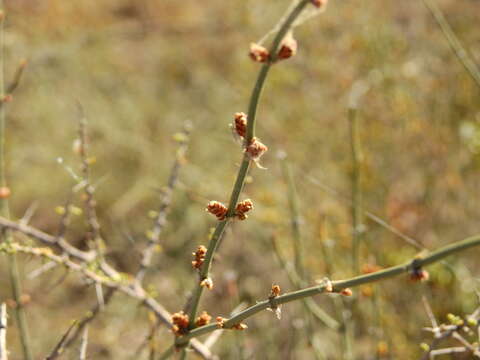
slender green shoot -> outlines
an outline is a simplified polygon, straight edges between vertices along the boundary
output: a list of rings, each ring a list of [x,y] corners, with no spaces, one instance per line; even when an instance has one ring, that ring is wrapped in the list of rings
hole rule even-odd
[[[359,268],[360,244],[362,240],[362,211],[361,180],[361,173],[360,164],[361,160],[358,130],[357,109],[352,107],[348,109],[348,115],[350,134],[351,154],[352,158],[351,181],[352,205],[351,209],[352,225],[352,267],[353,273],[359,273]]]
[[[245,183],[245,179],[247,175],[252,161],[249,154],[245,153],[233,188],[228,207],[228,211],[225,220],[219,221],[209,242],[206,256],[200,274],[200,280],[197,284],[192,296],[191,305],[189,316],[193,323],[197,315],[198,308],[204,287],[200,285],[201,281],[209,277],[213,257],[227,225],[231,220],[235,214],[235,208]],[[244,143],[249,144],[255,136],[255,123],[258,105],[268,72],[276,59],[274,54],[269,61],[262,65],[256,81],[249,101],[248,114],[247,130]],[[275,54],[281,41],[296,19],[310,2],[310,0],[301,0],[287,17],[275,37],[269,52]]]
[[[455,55],[476,84],[480,89],[480,70],[478,66],[455,33],[442,12],[435,2],[434,0],[423,0],[424,4],[431,14],[437,23]]]
[[[376,272],[358,276],[345,280],[333,281],[330,283],[323,281],[318,285],[284,294],[274,298],[261,301],[225,320],[223,328],[228,329],[243,321],[272,306],[276,306],[321,294],[328,293],[338,293],[345,289],[384,280],[401,275],[401,274],[417,272],[423,267],[433,264],[449,256],[474,247],[480,246],[480,235],[476,235],[460,241],[455,242],[434,251],[429,254],[422,257],[418,256],[412,260],[405,263],[387,268]],[[217,324],[209,324],[192,330],[187,334],[176,339],[177,346],[183,346],[188,343],[191,339],[211,332],[219,328]],[[330,285],[332,291],[328,292]]]
[[[0,196],[0,215],[6,218],[10,218],[10,214],[8,198],[9,188],[7,187],[5,157],[5,141],[6,117],[4,104],[8,94],[5,93],[4,66],[4,28],[5,16],[3,0],[0,0],[0,98],[0,182],[0,186],[5,196]],[[8,261],[9,277],[12,289],[13,298],[17,305],[15,313],[19,331],[23,354],[26,360],[33,360],[30,344],[27,321],[24,307],[21,300],[22,293],[20,276],[18,268],[17,258],[15,254],[8,254]],[[5,229],[2,233],[2,240],[11,243],[12,241],[11,231]],[[21,74],[19,72],[18,79],[16,82],[18,84]],[[17,87],[8,87],[13,90]]]

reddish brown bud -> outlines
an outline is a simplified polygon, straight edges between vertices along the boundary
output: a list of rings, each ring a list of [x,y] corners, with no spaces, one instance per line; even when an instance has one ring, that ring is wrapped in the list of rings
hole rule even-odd
[[[315,7],[320,8],[325,7],[327,5],[328,1],[329,0],[311,0],[311,2]]]
[[[217,217],[217,219],[221,221],[225,219],[226,214],[228,210],[226,206],[223,204],[217,201],[210,201],[207,206],[206,210],[211,213]]]
[[[250,144],[246,147],[245,152],[249,155],[252,160],[257,161],[258,161],[263,154],[267,151],[268,151],[268,147],[262,143],[256,138],[254,137],[250,142]]]
[[[204,262],[205,257],[207,250],[206,246],[200,245],[197,250],[197,251],[191,254],[196,258],[192,261],[192,267],[196,269],[199,269],[202,265]]]
[[[245,220],[248,216],[245,213],[253,209],[253,202],[249,199],[247,199],[237,204],[236,209],[236,217],[241,220]]]
[[[0,187],[0,199],[4,199],[9,197],[11,195],[11,191],[9,187],[7,187],[3,186],[5,187]]]
[[[243,331],[244,330],[248,328],[247,324],[239,323],[234,325],[233,324],[232,329],[237,330]]]
[[[216,321],[217,327],[222,328],[224,327],[224,324],[226,319],[222,317],[218,316],[217,318],[216,316]]]
[[[31,295],[29,294],[22,294],[19,299],[19,303],[20,302],[22,306],[28,305],[31,301]]]
[[[352,290],[349,288],[344,288],[346,289],[342,289],[340,292],[341,295],[348,296],[352,296],[353,294]]]
[[[6,94],[8,95],[4,95],[2,99],[2,102],[7,103],[12,101],[13,100],[13,96],[10,94]]]
[[[212,317],[205,311],[204,310],[196,320],[195,325],[198,327],[206,325],[209,323]]]
[[[277,57],[278,60],[282,60],[287,59],[295,55],[296,55],[297,50],[298,46],[296,41],[291,34],[289,34],[283,39],[278,52]]]
[[[176,313],[172,314],[171,319],[173,325],[172,327],[172,331],[176,336],[180,336],[183,335],[188,332],[189,322],[189,316],[183,313],[185,312],[181,311]]]
[[[281,289],[279,285],[272,285],[271,292],[269,297],[272,298],[276,297],[280,295]]]
[[[246,134],[247,126],[247,116],[244,112],[239,112],[235,114],[234,121],[234,128],[237,135],[243,138]]]
[[[427,271],[420,268],[419,268],[411,271],[410,276],[410,280],[415,282],[420,281],[425,281],[429,280],[429,274]]]
[[[270,57],[269,51],[264,47],[255,43],[251,43],[250,46],[250,50],[249,55],[252,60],[263,63],[268,61]]]

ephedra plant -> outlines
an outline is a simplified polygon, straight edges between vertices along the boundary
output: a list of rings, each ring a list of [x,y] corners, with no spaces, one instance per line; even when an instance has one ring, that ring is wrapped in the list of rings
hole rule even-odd
[[[98,304],[59,334],[59,342],[51,349],[46,349],[43,357],[47,359],[59,358],[76,340],[80,341],[79,359],[88,358],[88,326],[109,303],[116,292],[140,302],[156,317],[149,338],[151,359],[185,358],[193,353],[207,359],[216,359],[209,337],[204,343],[197,338],[217,331],[248,332],[249,318],[270,309],[281,321],[281,307],[291,302],[301,301],[304,306],[304,317],[309,319],[308,334],[318,321],[330,330],[345,334],[345,359],[355,359],[354,347],[356,302],[336,301],[335,306],[341,313],[350,312],[351,316],[338,319],[321,309],[312,298],[317,295],[333,297],[337,300],[353,296],[356,287],[405,274],[413,281],[427,280],[429,275],[424,268],[449,256],[480,245],[480,235],[473,236],[432,251],[422,253],[407,262],[387,268],[372,267],[362,275],[343,280],[333,280],[326,274],[314,283],[303,261],[301,225],[294,181],[288,164],[284,163],[284,173],[289,186],[292,232],[295,242],[295,260],[293,268],[288,268],[276,241],[272,240],[272,251],[278,255],[280,264],[286,269],[292,284],[298,290],[286,292],[276,283],[257,296],[265,299],[228,314],[218,314],[215,309],[205,310],[202,301],[216,285],[214,267],[217,251],[227,229],[234,221],[244,226],[255,210],[256,199],[243,198],[243,189],[250,171],[263,171],[262,158],[269,149],[256,132],[257,110],[265,83],[271,70],[281,71],[282,63],[297,54],[297,41],[292,34],[296,27],[325,10],[327,0],[295,0],[277,25],[261,40],[250,45],[249,57],[260,66],[246,111],[233,111],[231,127],[238,141],[238,153],[241,160],[236,178],[228,202],[213,199],[206,204],[206,211],[211,214],[215,227],[207,243],[192,247],[191,266],[195,274],[194,288],[185,303],[168,311],[162,303],[162,297],[153,295],[145,283],[145,276],[152,270],[152,264],[161,240],[172,198],[188,148],[192,129],[189,123],[177,137],[178,147],[167,185],[162,192],[151,231],[142,252],[138,270],[131,274],[123,273],[110,264],[106,244],[97,214],[95,195],[95,183],[91,178],[87,128],[83,108],[79,106],[79,128],[74,150],[80,158],[81,172],[74,176],[76,182],[65,204],[58,209],[60,224],[57,234],[49,234],[28,225],[26,221],[10,221],[6,201],[9,196],[8,188],[3,180],[1,185],[3,210],[0,220],[3,236],[0,251],[9,257],[17,323],[25,359],[33,358],[21,296],[15,258],[24,255],[43,259],[45,263],[39,273],[49,266],[61,266],[79,275],[97,294]],[[87,229],[85,235],[88,246],[86,250],[74,246],[68,241],[66,233],[71,216],[78,210],[72,203],[77,193],[83,193]],[[352,152],[355,165],[352,180],[354,191],[352,214],[355,221],[355,232],[361,224],[360,188],[358,180],[359,172],[355,134],[355,110],[350,111],[352,127]],[[155,333],[158,322],[171,329],[170,346],[161,349],[155,342]],[[362,238],[355,233],[350,259],[355,273],[359,271],[359,248]],[[461,330],[457,320],[448,331],[432,322],[432,332],[441,336]],[[7,346],[5,327],[0,326],[0,360],[7,359]],[[315,358],[327,358],[319,344],[312,340],[311,344]],[[14,90],[25,65],[22,66],[9,90]],[[2,119],[5,104],[12,98],[8,92],[2,98]],[[471,327],[476,326],[478,311],[469,316]],[[478,343],[469,344],[465,351],[478,352]],[[5,306],[1,306],[1,324],[6,324]],[[5,172],[3,164],[0,170],[3,179]],[[0,135],[3,144],[4,135]]]

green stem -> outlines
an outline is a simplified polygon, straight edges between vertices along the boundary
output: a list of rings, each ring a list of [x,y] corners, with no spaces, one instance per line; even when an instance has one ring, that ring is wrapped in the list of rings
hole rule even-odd
[[[203,279],[209,277],[212,261],[218,245],[222,238],[225,228],[232,218],[234,214],[236,205],[242,191],[249,168],[250,168],[251,160],[248,154],[244,154],[243,160],[237,175],[230,199],[226,219],[218,223],[209,242],[206,256],[200,274],[200,280],[197,284],[192,297],[191,308],[189,315],[192,325],[197,315],[198,309],[203,291],[203,287],[200,284]],[[262,67],[259,73],[250,98],[248,114],[247,131],[245,138],[247,144],[253,139],[255,131],[255,122],[258,105],[264,84],[269,70],[275,59],[273,55],[269,62],[265,63]],[[278,47],[283,38],[295,20],[309,2],[309,0],[302,0],[292,11],[285,21],[274,39],[270,50],[270,54],[275,54]]]
[[[332,281],[333,292],[337,293],[344,289],[358,286],[394,277],[420,268],[437,262],[446,257],[473,247],[480,246],[480,235],[477,235],[451,244],[434,251],[423,257],[418,257],[408,262],[373,273],[362,275],[344,280]],[[272,300],[268,299],[263,301],[258,302],[254,305],[232,316],[224,322],[224,328],[229,328],[258,313],[274,305],[276,306],[298,300],[317,295],[322,293],[326,293],[326,284],[319,285],[284,294],[277,297]],[[192,330],[187,334],[181,337],[177,338],[176,343],[179,346],[185,344],[191,339],[211,332],[219,328],[217,324],[210,324]]]
[[[352,265],[353,273],[359,273],[359,249],[362,236],[362,222],[361,217],[362,211],[360,181],[361,172],[360,167],[360,152],[358,136],[358,124],[356,115],[357,111],[355,108],[348,108],[348,116],[350,131],[350,137],[352,161],[351,186],[352,198],[352,206],[351,211],[353,231],[352,232]]]
[[[360,247],[362,240],[362,200],[361,188],[360,147],[358,131],[357,109],[351,106],[348,110],[348,117],[350,132],[351,155],[352,159],[351,183],[352,203],[351,211],[352,223],[352,274],[358,273],[360,268],[359,264],[360,260]],[[350,319],[344,319],[345,329],[345,360],[353,360],[355,357],[354,349],[355,327],[356,329],[355,319],[353,315],[356,310],[355,302],[345,302],[346,307],[349,309]]]
[[[186,360],[187,356],[187,352],[184,348],[181,352],[180,356],[180,360]]]
[[[468,53],[446,19],[443,13],[433,0],[423,0],[423,2],[437,23],[455,55],[476,84],[480,89],[480,71],[476,63]]]
[[[286,160],[282,160],[282,169],[288,186],[288,190],[287,192],[290,211],[291,223],[291,227],[293,239],[295,266],[295,270],[302,281],[305,281],[305,273],[303,257],[304,257],[304,249],[303,240],[301,236],[300,224],[301,220],[299,212],[297,191],[290,166]]]
[[[272,64],[275,62],[277,55],[277,50],[281,42],[291,27],[294,22],[308,4],[309,4],[310,0],[301,0],[286,18],[275,37],[269,50],[270,56],[270,60],[263,65],[260,71],[252,93],[250,103],[249,102],[248,114],[247,131],[244,143],[249,144],[255,135],[255,123],[258,104],[265,80]]]
[[[166,360],[170,358],[175,352],[175,347],[176,346],[172,345],[163,353],[162,353],[158,359],[159,360]]]
[[[314,316],[321,321],[328,327],[334,330],[338,330],[341,326],[339,322],[322,309],[316,302],[309,298],[305,298],[307,299],[303,299],[304,306],[308,309],[309,313]],[[276,255],[277,259],[281,266],[285,271],[289,280],[296,288],[300,288],[305,285],[302,285],[302,280],[293,268],[289,267],[287,263],[281,254],[279,247],[276,240],[272,238],[272,246]]]
[[[20,335],[20,339],[25,360],[32,360],[33,358],[31,351],[26,317],[24,307],[21,300],[21,284],[16,255],[11,253],[8,258],[9,277],[12,289],[13,297],[17,305],[15,313]],[[0,9],[1,13],[0,26],[0,99],[1,103],[0,106],[0,186],[7,188],[5,158],[5,124],[6,120],[5,107],[3,101],[5,95],[4,66],[4,23],[5,17],[3,0],[0,0]],[[9,208],[8,197],[0,198],[0,215],[6,218],[10,218],[10,212]],[[8,243],[12,243],[12,236],[10,230],[5,230],[2,234],[2,239]]]

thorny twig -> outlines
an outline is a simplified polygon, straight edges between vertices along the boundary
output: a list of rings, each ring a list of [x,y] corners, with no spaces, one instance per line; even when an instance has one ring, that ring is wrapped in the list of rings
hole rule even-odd
[[[5,30],[4,32],[5,18],[4,1],[0,0],[0,187],[4,195],[0,197],[0,215],[6,218],[10,218],[9,198],[10,194],[10,190],[7,184],[6,163],[5,165],[6,120],[5,103],[12,101],[12,92],[16,89],[19,83],[21,76],[26,65],[26,61],[21,63],[12,83],[7,87],[7,91],[10,90],[10,94],[5,92],[4,70],[5,64],[5,55],[4,46]],[[32,360],[33,356],[31,348],[29,330],[25,309],[21,300],[22,291],[22,287],[16,255],[11,253],[8,257],[8,274],[11,286],[12,296],[17,305],[15,311],[15,315],[19,332],[19,337],[23,353],[25,360]],[[10,243],[12,240],[11,232],[7,230],[0,233],[0,241]]]
[[[28,225],[23,225],[7,219],[3,217],[0,217],[0,227],[8,229],[14,232],[18,232],[29,237],[39,241],[48,246],[56,248],[71,257],[86,263],[91,263],[95,258],[95,253],[91,251],[86,252],[78,249],[63,239],[57,239],[57,237],[45,233],[35,228]]]
[[[90,231],[87,234],[88,240],[93,242],[98,253],[101,257],[103,253],[103,242],[100,235],[100,225],[98,221],[96,210],[96,202],[94,196],[95,189],[91,181],[90,159],[88,152],[87,130],[86,123],[86,117],[81,105],[79,103],[80,117],[78,131],[78,137],[79,143],[78,152],[80,156],[82,173],[84,183],[86,216]]]
[[[188,148],[188,139],[191,129],[191,123],[185,123],[183,131],[179,134],[180,138],[177,140],[180,144],[177,150],[175,160],[171,169],[166,188],[162,190],[159,209],[154,224],[152,232],[148,237],[148,243],[142,254],[140,268],[135,278],[141,283],[143,280],[147,271],[151,264],[152,258],[156,248],[159,244],[161,233],[166,224],[167,215],[170,207],[173,192],[178,180],[180,168],[185,163],[185,154]]]
[[[128,280],[124,280],[120,277],[116,278],[109,277],[102,273],[98,273],[92,270],[88,269],[85,263],[80,264],[73,261],[66,257],[54,254],[52,250],[48,248],[35,248],[14,243],[9,244],[4,244],[0,245],[0,252],[8,252],[6,253],[16,252],[23,253],[47,259],[65,267],[70,270],[80,273],[84,278],[88,279],[94,283],[99,283],[107,287],[121,292],[140,301],[143,305],[152,310],[155,314],[168,328],[172,327],[170,320],[171,316],[169,312],[159,303],[153,298],[147,294],[147,292],[134,281]],[[213,358],[209,349],[199,342],[194,342],[192,346],[196,352],[200,354],[203,358],[208,359]],[[35,229],[35,233],[43,238],[51,236]],[[1,222],[6,220],[0,217]]]
[[[83,332],[82,338],[79,355],[79,360],[86,360],[87,356],[88,335],[88,327],[85,327],[84,331]]]
[[[48,356],[46,356],[45,360],[53,360],[60,356],[64,350],[64,346],[68,337],[70,333],[76,325],[76,322],[73,322],[62,336],[60,340],[55,346],[51,352]]]
[[[77,322],[76,326],[71,335],[67,340],[65,344],[65,348],[67,348],[73,344],[77,339],[80,335],[84,329],[86,329],[88,324],[101,312],[102,308],[101,304],[97,302],[93,308],[86,313],[82,319]],[[113,288],[108,288],[104,296],[104,306],[106,306],[110,301],[115,291]]]
[[[467,316],[463,319],[460,317],[449,313],[447,317],[450,322],[446,323],[438,324],[428,303],[425,298],[423,299],[427,314],[433,327],[425,327],[423,330],[433,333],[434,338],[430,345],[423,343],[421,347],[425,349],[425,353],[422,355],[421,360],[429,360],[433,359],[437,356],[456,353],[470,353],[475,358],[480,359],[480,346],[478,340],[471,343],[460,333],[463,333],[475,336],[475,328],[478,332],[480,317],[480,307],[476,309],[473,313]],[[451,338],[457,340],[462,346],[442,348],[443,349],[436,349],[446,338]]]

